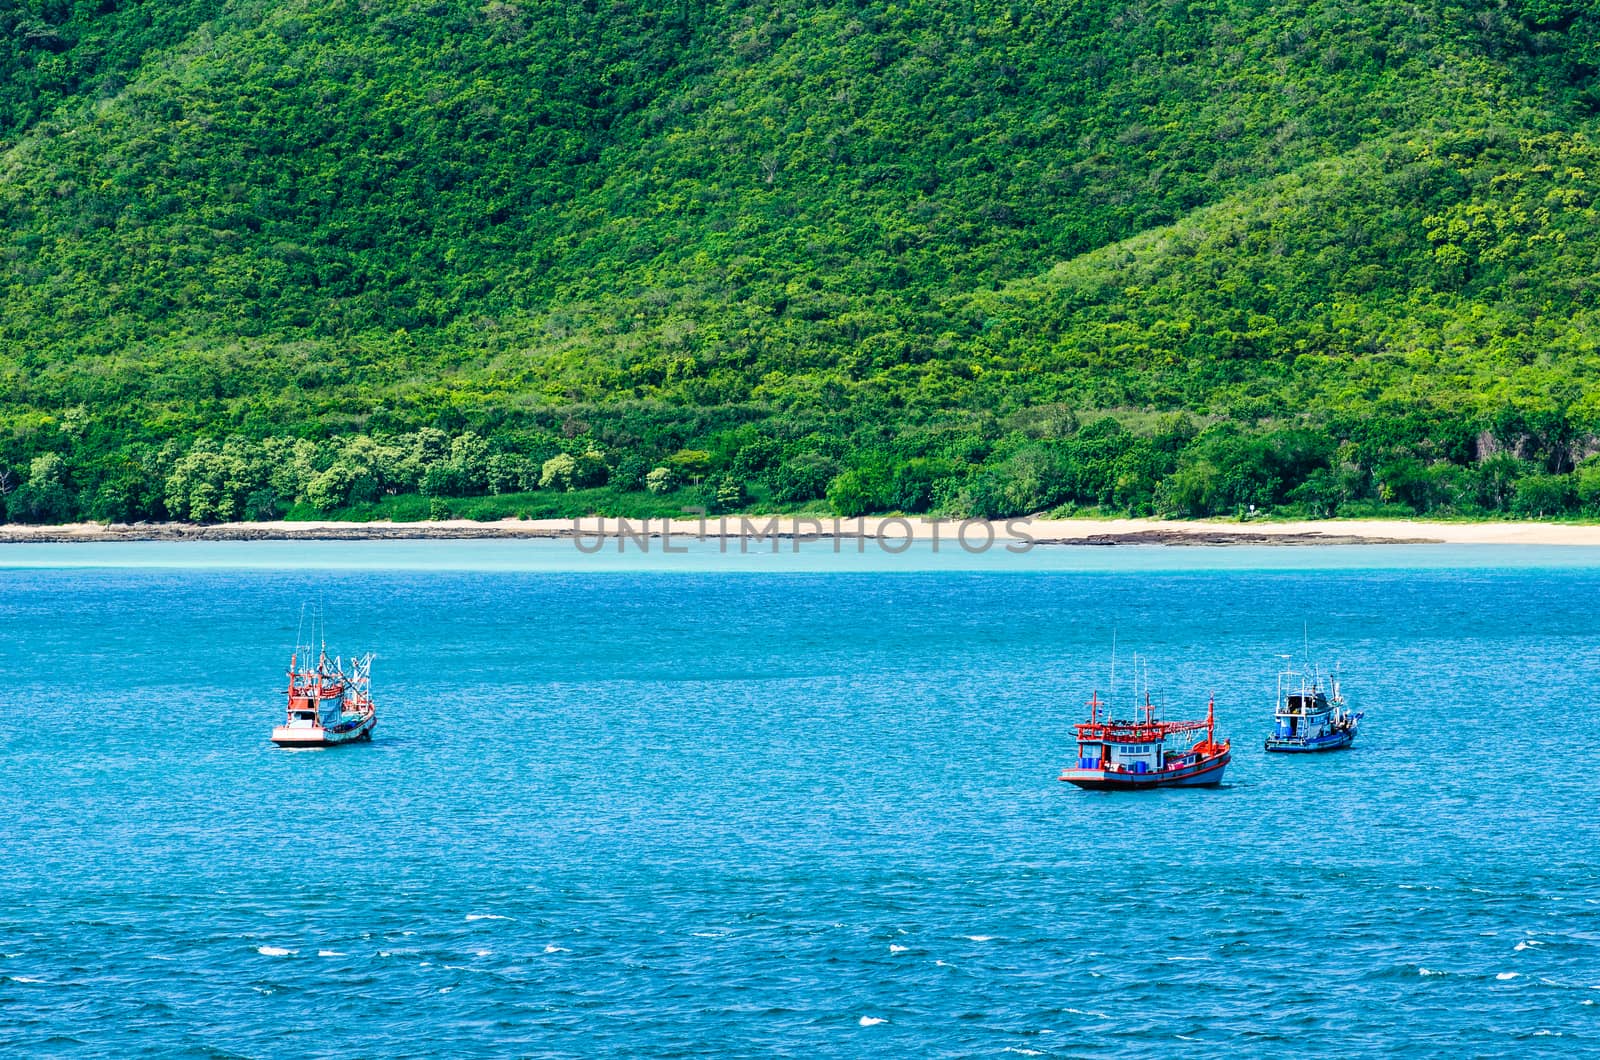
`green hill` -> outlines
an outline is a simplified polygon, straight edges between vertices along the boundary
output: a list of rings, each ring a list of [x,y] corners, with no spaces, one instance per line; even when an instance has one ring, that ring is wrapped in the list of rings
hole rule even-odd
[[[272,517],[315,510],[380,515],[672,511],[684,505],[1001,515],[1061,507],[1193,515],[1257,505],[1324,515],[1378,510],[1549,515],[1600,509],[1598,334],[1600,15],[1575,0],[1257,3],[821,2],[232,3],[28,0],[0,15],[0,479],[12,520]]]

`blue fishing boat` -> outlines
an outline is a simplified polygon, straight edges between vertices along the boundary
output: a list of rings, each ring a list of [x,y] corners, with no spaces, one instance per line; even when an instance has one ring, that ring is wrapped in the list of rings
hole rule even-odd
[[[1341,690],[1337,675],[1329,681],[1312,667],[1302,671],[1290,668],[1279,674],[1274,730],[1265,741],[1266,752],[1305,753],[1328,751],[1351,747],[1365,712],[1351,712]]]

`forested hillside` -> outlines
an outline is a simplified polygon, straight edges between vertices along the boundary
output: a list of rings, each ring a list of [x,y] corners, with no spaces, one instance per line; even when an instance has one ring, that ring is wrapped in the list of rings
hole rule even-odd
[[[10,520],[624,513],[711,508],[1009,515],[1050,509],[1212,515],[1256,506],[1286,513],[1600,514],[1600,13],[1579,0],[1210,2],[736,0],[463,2],[23,0],[0,11],[0,485]]]

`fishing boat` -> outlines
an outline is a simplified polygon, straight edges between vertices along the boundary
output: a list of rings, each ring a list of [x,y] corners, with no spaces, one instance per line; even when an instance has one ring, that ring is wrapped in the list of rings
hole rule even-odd
[[[350,671],[346,673],[344,662],[338,658],[330,659],[324,646],[314,667],[301,668],[298,652],[291,655],[288,679],[286,722],[272,729],[271,741],[279,747],[307,748],[326,747],[370,740],[376,723],[376,714],[370,691],[370,668],[374,655],[350,659]]]
[[[1130,790],[1177,786],[1214,786],[1220,784],[1231,755],[1231,741],[1215,741],[1214,697],[1208,704],[1207,716],[1204,720],[1168,721],[1158,720],[1147,692],[1143,706],[1134,709],[1143,718],[1100,720],[1101,705],[1097,693],[1090,699],[1091,720],[1077,725],[1078,763],[1064,770],[1059,779],[1089,790]]]
[[[1364,712],[1351,712],[1341,691],[1337,675],[1328,682],[1313,668],[1299,670],[1289,667],[1279,674],[1273,733],[1266,738],[1264,747],[1267,752],[1302,753],[1328,751],[1351,747]]]

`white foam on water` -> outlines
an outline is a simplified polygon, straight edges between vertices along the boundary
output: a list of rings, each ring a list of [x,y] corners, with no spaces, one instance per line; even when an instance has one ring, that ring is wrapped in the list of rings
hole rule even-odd
[[[1025,1056],[1040,1056],[1045,1055],[1040,1051],[1017,1047],[1007,1046],[1001,1050],[1007,1053],[1014,1053]]]
[[[1065,1010],[1069,1013],[1103,1019],[1110,1019],[1111,1017],[1106,1013],[1093,1010],[1084,1010],[1073,1008],[1068,1008]]]
[[[896,953],[906,952],[909,948],[905,946],[893,944],[889,944],[889,952]]]
[[[1562,1036],[1561,1032],[1554,1031],[1543,1029],[1534,1031],[1534,1036]]]
[[[324,949],[318,951],[318,957],[338,957],[347,956],[348,954],[344,952]]]
[[[1429,969],[1425,967],[1419,967],[1419,976],[1436,976],[1448,974],[1444,971],[1440,970]]]
[[[284,956],[295,955],[299,952],[296,950],[270,946],[260,946],[256,948],[258,953],[265,956]]]
[[[401,932],[402,937],[407,937],[414,936],[417,932],[408,930]]]
[[[492,951],[485,949],[473,951],[473,955],[477,957],[486,957],[491,955]]]
[[[148,959],[162,961],[175,961],[178,959],[171,956],[150,954],[152,955],[146,955]]]
[[[1545,944],[1537,939],[1529,939],[1519,941],[1514,948],[1515,951],[1522,951],[1530,947],[1541,946]]]
[[[572,952],[571,950],[566,948],[560,947],[553,944],[547,944],[543,951],[545,954],[564,953]]]
[[[934,962],[936,966],[950,968],[955,967],[941,960],[937,960]]]
[[[1496,979],[1500,981],[1506,981],[1514,979],[1520,976],[1521,973],[1515,972],[1504,972],[1496,974]]]
[[[868,1027],[877,1025],[887,1023],[888,1019],[868,1016],[863,1016],[858,1020],[860,1027]]]
[[[963,937],[974,942],[985,942],[994,940],[994,936],[980,935],[968,935]]]
[[[421,961],[418,966],[425,968],[431,966],[431,962],[425,961]]]
[[[726,937],[725,933],[717,932],[691,932],[692,937],[710,939]]]
[[[1175,1037],[1181,1040],[1193,1042],[1199,1042],[1201,1039],[1176,1033]]]
[[[1214,959],[1208,956],[1169,956],[1165,959],[1169,961],[1209,961]]]
[[[452,992],[455,988],[452,986],[448,986],[439,988],[438,993],[442,994],[446,994]]]
[[[1580,1002],[1581,1005],[1588,1006],[1592,1006],[1597,1003],[1592,999],[1585,999]]]
[[[39,978],[24,976],[9,976],[10,981],[23,984],[44,984],[48,981]]]
[[[483,920],[497,920],[508,921],[514,919],[507,916],[494,914],[478,913],[470,913],[465,916],[466,921],[471,922]],[[410,935],[410,932],[405,933]]]
[[[378,956],[381,958],[388,958],[392,956],[391,952],[387,951],[379,951]]]

